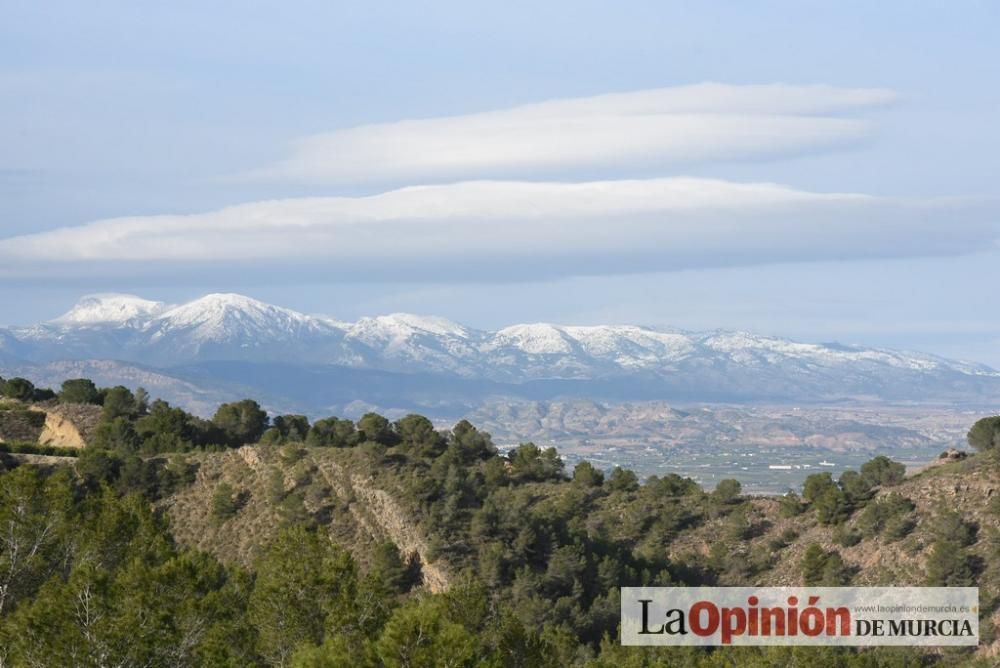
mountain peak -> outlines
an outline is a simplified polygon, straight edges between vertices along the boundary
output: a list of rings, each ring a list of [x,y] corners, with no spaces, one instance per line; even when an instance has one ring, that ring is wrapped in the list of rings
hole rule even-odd
[[[125,324],[145,320],[155,316],[169,308],[163,302],[147,300],[134,295],[113,293],[103,293],[84,296],[66,313],[52,321],[54,324],[70,325]]]
[[[304,314],[260,301],[247,296],[233,293],[213,293],[175,307],[162,313],[151,322],[151,327],[162,334],[169,331],[188,330],[192,332],[195,339],[204,340],[230,341],[246,337],[262,341],[278,339],[321,327],[321,322]]]

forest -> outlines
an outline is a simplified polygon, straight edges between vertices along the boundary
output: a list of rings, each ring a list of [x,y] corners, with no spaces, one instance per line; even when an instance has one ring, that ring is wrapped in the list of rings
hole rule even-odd
[[[901,584],[980,585],[983,646],[993,643],[1000,590],[1000,495],[983,494],[975,508],[932,506],[920,495],[966,478],[996,479],[1000,417],[978,421],[968,433],[974,456],[909,478],[902,465],[878,455],[857,471],[810,476],[800,494],[764,499],[745,496],[735,480],[722,481],[710,492],[675,474],[640,479],[629,469],[601,470],[584,461],[568,471],[556,450],[526,443],[501,453],[487,434],[465,420],[445,430],[416,414],[393,421],[372,412],[354,421],[336,416],[312,422],[303,415],[270,415],[251,399],[221,405],[208,420],[124,387],[99,388],[87,379],[68,380],[56,391],[36,388],[24,379],[1,380],[0,412],[73,403],[101,407],[94,438],[81,451],[44,457],[32,443],[4,443],[0,463],[0,666],[795,666],[994,665],[987,653],[958,650],[791,648],[628,648],[618,645],[619,587],[640,585],[843,584],[885,583],[900,574],[858,564],[854,554],[908,554],[916,565]],[[364,500],[320,475],[332,465],[392,498],[427,543],[421,555],[383,538],[363,544],[338,528]],[[258,476],[210,473],[247,445],[269,468]],[[231,553],[210,538],[252,526],[256,532],[248,554]],[[177,500],[200,489],[208,502],[184,516]],[[255,501],[268,510],[266,523],[243,517]],[[431,565],[448,574],[446,586],[428,586]],[[205,550],[177,537],[194,535],[209,541]]]

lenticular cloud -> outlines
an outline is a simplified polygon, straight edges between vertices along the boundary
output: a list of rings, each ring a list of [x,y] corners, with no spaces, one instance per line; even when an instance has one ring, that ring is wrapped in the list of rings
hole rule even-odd
[[[323,275],[363,281],[402,275],[415,279],[464,280],[475,275],[509,281],[541,276],[623,273],[795,261],[962,254],[990,244],[999,237],[994,207],[953,200],[903,200],[851,194],[807,192],[769,183],[738,183],[709,179],[665,178],[577,183],[484,181],[404,188],[368,197],[301,198],[250,203],[201,214],[108,219],[83,226],[0,240],[0,261],[9,272],[54,272],[60,265],[108,270],[128,261],[132,273],[147,271],[141,263],[210,263],[214,268],[251,264],[260,271],[277,266],[315,267]]]
[[[864,138],[870,130],[868,121],[847,116],[894,100],[893,92],[881,89],[847,89],[822,86],[704,84],[549,101],[489,112],[365,125],[306,137],[296,142],[290,155],[279,163],[253,173],[252,177],[319,184],[394,183],[406,184],[489,178],[535,178],[615,172],[636,175],[641,171],[708,161],[756,159],[827,149]]]

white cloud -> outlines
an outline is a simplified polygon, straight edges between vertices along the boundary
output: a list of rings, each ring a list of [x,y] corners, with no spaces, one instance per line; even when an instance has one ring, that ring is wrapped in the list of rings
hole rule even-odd
[[[474,277],[507,281],[544,276],[626,273],[640,271],[817,260],[964,254],[992,245],[999,234],[994,207],[953,200],[912,201],[859,195],[803,192],[779,185],[685,178],[663,178],[575,183],[478,181],[436,186],[409,187],[373,196],[289,199],[251,203],[202,214],[121,218],[0,240],[0,264],[9,276],[56,275],[62,266],[67,276],[127,267],[128,275],[143,275],[160,263],[182,273],[185,262],[205,267],[305,268],[324,276],[359,281],[393,278],[464,280]]]
[[[839,115],[889,103],[896,98],[891,91],[880,89],[846,89],[824,86],[702,84],[551,101],[483,113],[365,125],[306,137],[296,142],[288,159],[252,173],[250,177],[322,184],[393,183],[423,183],[484,178],[520,178],[654,170],[697,162],[762,158],[824,149],[857,141],[869,133],[868,121]]]

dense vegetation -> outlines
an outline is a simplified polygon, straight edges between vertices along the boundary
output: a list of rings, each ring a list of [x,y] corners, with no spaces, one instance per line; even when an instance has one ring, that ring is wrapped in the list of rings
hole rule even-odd
[[[845,562],[839,550],[867,544],[903,550],[918,530],[930,543],[923,583],[954,585],[980,583],[984,622],[997,607],[998,563],[1000,538],[951,509],[918,518],[915,502],[902,493],[904,468],[882,456],[834,480],[829,474],[811,476],[799,495],[760,503],[742,496],[737,481],[723,481],[711,493],[674,474],[641,481],[629,470],[600,471],[585,461],[568,472],[556,451],[527,443],[501,455],[486,434],[464,421],[443,432],[422,416],[410,415],[394,422],[371,412],[357,421],[268,415],[251,399],[221,406],[208,421],[124,387],[101,389],[84,380],[67,381],[58,393],[39,390],[15,379],[1,383],[4,395],[15,402],[56,401],[101,405],[102,417],[93,442],[68,466],[43,467],[11,461],[0,482],[0,666],[210,665],[389,666],[737,666],[824,665],[893,666],[973,662],[967,651],[925,655],[906,649],[863,651],[799,648],[701,650],[619,647],[616,640],[621,585],[757,583],[773,577],[777,556],[798,540],[801,527],[819,526],[832,541],[805,545],[793,581],[834,586],[858,581],[863,576]],[[222,478],[212,483],[208,533],[237,521],[252,494],[278,509],[276,525],[249,564],[177,544],[162,501],[193,485],[208,457],[249,443],[271,452],[286,472],[262,490]],[[359,554],[333,540],[322,517],[332,494],[317,481],[314,452],[335,453],[340,464],[392,494],[427,538],[426,564],[389,542]],[[1000,420],[977,423],[969,433],[978,464],[995,471]],[[447,591],[431,594],[420,583],[428,563],[441,564],[451,576]],[[695,550],[694,534],[712,536],[707,554]],[[984,641],[992,641],[990,623],[983,624]],[[789,527],[777,533],[768,526],[783,522]]]

